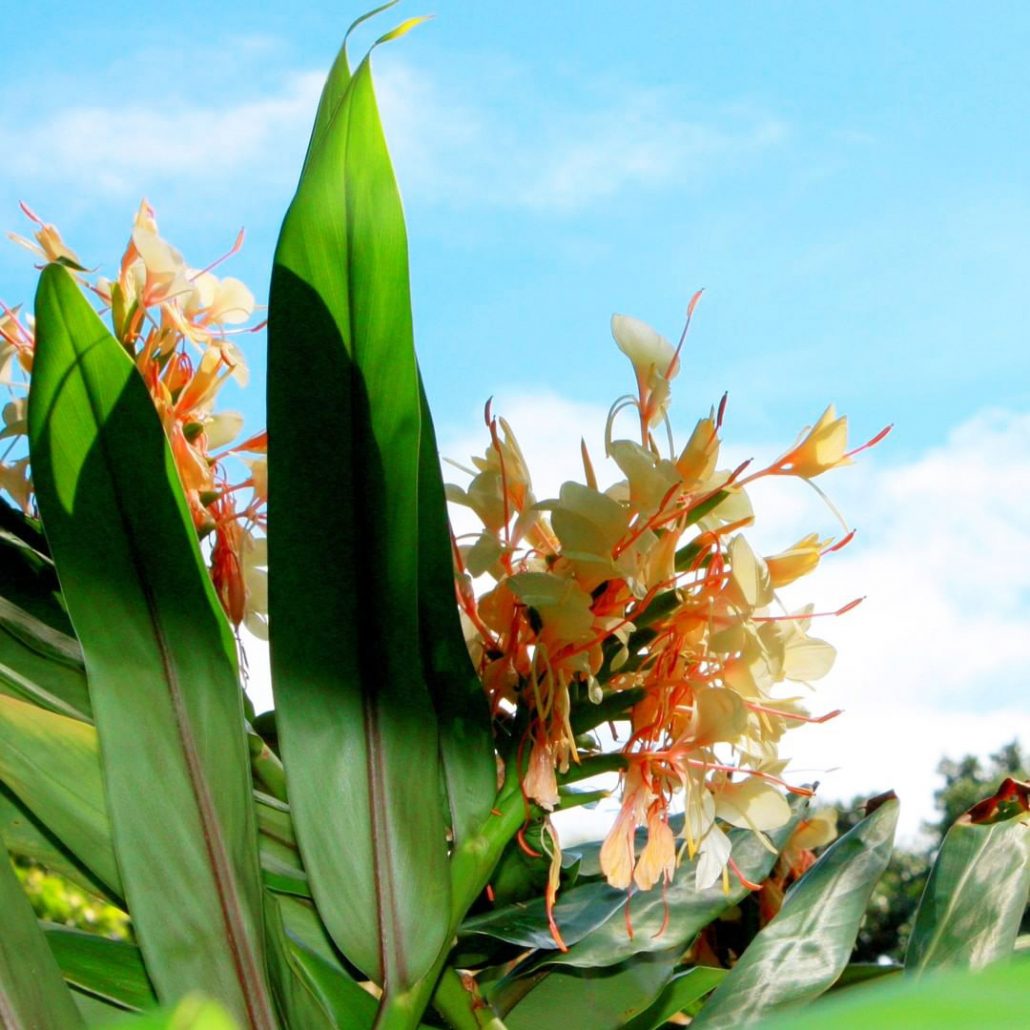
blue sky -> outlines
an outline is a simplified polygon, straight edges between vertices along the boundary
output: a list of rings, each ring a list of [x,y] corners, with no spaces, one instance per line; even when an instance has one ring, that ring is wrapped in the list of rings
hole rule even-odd
[[[940,751],[991,750],[1019,731],[1030,744],[1030,528],[1030,354],[1025,309],[1030,231],[1030,11],[1021,3],[790,4],[592,3],[407,2],[397,17],[434,12],[437,19],[379,52],[374,67],[409,222],[416,337],[440,434],[455,458],[481,447],[475,420],[487,395],[511,415],[546,484],[570,473],[579,431],[595,434],[610,401],[629,386],[628,369],[607,334],[612,311],[634,314],[675,338],[691,293],[706,287],[674,394],[679,432],[729,389],[728,435],[743,456],[772,455],[833,400],[863,439],[890,421],[897,430],[863,467],[827,484],[861,534],[827,573],[827,602],[868,593],[864,614],[825,631],[842,648],[838,682],[826,681],[827,707],[846,706],[853,721],[804,754],[812,766],[842,761],[839,792],[905,784],[924,810]],[[155,205],[163,232],[197,266],[224,251],[244,225],[248,244],[228,269],[265,297],[274,238],[297,174],[322,76],[359,5],[177,4],[174,13],[117,2],[95,7],[42,2],[22,5],[8,16],[9,46],[0,70],[0,225],[24,232],[20,199],[57,224],[87,263],[113,268],[142,195]],[[796,495],[771,498],[763,532],[776,548],[815,528],[833,531],[824,513]],[[33,271],[24,251],[0,245],[0,299],[31,300]],[[251,342],[256,383],[237,404],[261,422],[261,340]],[[354,52],[390,24],[389,13],[355,43]],[[875,752],[876,777],[862,761]]]

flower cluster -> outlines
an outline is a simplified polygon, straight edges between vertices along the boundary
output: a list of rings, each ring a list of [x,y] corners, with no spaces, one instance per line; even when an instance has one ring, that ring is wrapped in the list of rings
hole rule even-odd
[[[210,571],[220,602],[235,626],[243,624],[260,637],[266,635],[267,622],[265,537],[267,489],[266,438],[264,431],[230,447],[244,426],[240,413],[214,410],[218,393],[230,378],[246,386],[248,367],[234,337],[261,327],[246,327],[254,312],[254,296],[238,278],[219,278],[211,271],[223,258],[203,270],[189,267],[180,253],[160,236],[153,209],[144,200],[139,209],[115,278],[93,277],[57,231],[23,205],[24,212],[35,226],[32,240],[11,234],[14,240],[48,262],[62,263],[97,297],[115,336],[136,364],[160,416],[198,534],[210,540]],[[27,513],[33,509],[33,495],[28,456],[6,461],[26,429],[25,410],[34,352],[33,320],[18,309],[0,305],[0,380],[15,397],[3,409],[4,426],[0,439],[12,440],[0,464],[0,484]],[[245,472],[232,483],[232,457]],[[242,244],[242,232],[225,258],[237,252]]]
[[[583,756],[584,742],[573,727],[577,710],[624,696],[630,734],[622,744],[621,809],[600,851],[602,869],[613,887],[646,889],[671,879],[681,853],[697,858],[697,886],[702,889],[735,872],[725,825],[750,828],[761,837],[790,818],[784,791],[811,792],[785,784],[779,744],[786,729],[838,715],[809,716],[799,689],[829,672],[835,649],[809,633],[815,614],[810,606],[791,612],[780,605],[775,591],[813,570],[824,556],[850,541],[850,532],[837,542],[811,533],[777,555],[757,555],[742,532],[754,519],[746,486],[766,476],[793,476],[806,481],[850,461],[846,421],[831,408],[781,456],[762,469],[718,467],[725,401],[698,422],[682,450],[674,447],[667,411],[687,327],[676,348],[653,329],[630,316],[614,315],[611,332],[635,371],[636,393],[616,400],[607,419],[605,454],[620,470],[621,480],[603,490],[583,445],[584,482],[565,482],[556,498],[537,501],[523,454],[508,423],[486,412],[491,444],[474,462],[467,487],[448,486],[449,501],[473,510],[483,529],[454,540],[458,600],[469,648],[497,718],[520,712],[525,730],[518,756],[524,794],[547,812],[559,805],[559,778]],[[638,439],[615,438],[615,422],[623,410],[635,410]],[[678,836],[669,823],[674,796],[685,808]],[[669,432],[666,454],[653,434],[663,423]],[[638,855],[634,835],[644,826],[647,841]]]

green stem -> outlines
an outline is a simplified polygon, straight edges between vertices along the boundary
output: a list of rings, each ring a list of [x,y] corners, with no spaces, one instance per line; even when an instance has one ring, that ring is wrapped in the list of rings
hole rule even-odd
[[[505,1030],[504,1025],[494,1014],[488,1005],[467,989],[459,973],[454,969],[449,967],[444,969],[432,999],[432,1005],[454,1030]]]

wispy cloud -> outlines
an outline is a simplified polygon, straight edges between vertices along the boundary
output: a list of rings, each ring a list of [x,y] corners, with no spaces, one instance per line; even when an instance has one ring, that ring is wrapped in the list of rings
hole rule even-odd
[[[406,193],[460,210],[478,206],[552,213],[571,213],[597,206],[628,191],[691,186],[781,144],[788,134],[783,120],[735,105],[700,115],[675,91],[627,85],[616,91],[576,79],[566,94],[546,97],[526,93],[530,70],[471,64],[458,75],[445,77],[390,54],[377,63],[377,90],[391,146]],[[4,104],[14,113],[0,129],[7,177],[37,184],[88,180],[92,194],[132,198],[170,181],[185,189],[192,183],[235,187],[243,173],[255,189],[294,176],[324,77],[323,71],[289,68],[272,40],[255,36],[232,42],[210,80],[192,83],[188,92],[171,93],[138,55],[133,66],[97,70],[97,82],[71,102],[65,83],[33,94],[31,110],[21,103]],[[133,82],[130,98],[111,101],[112,80]],[[160,68],[181,60],[196,64],[196,54],[161,53]]]
[[[613,199],[623,191],[676,185],[685,188],[780,144],[789,136],[785,122],[767,114],[731,106],[704,117],[687,116],[683,99],[672,91],[643,87],[624,88],[617,97],[581,89],[573,97],[528,98],[533,120],[519,123],[501,98],[491,98],[489,88],[478,98],[446,88],[424,71],[396,61],[384,66],[379,78],[379,96],[393,151],[407,189],[458,208],[481,205],[545,212],[573,213]]]
[[[125,105],[71,104],[33,117],[21,127],[8,122],[6,129],[0,129],[0,149],[5,153],[6,176],[43,184],[55,181],[88,181],[93,194],[134,198],[170,180],[187,187],[192,182],[231,182],[248,169],[248,179],[259,186],[256,168],[265,179],[275,179],[280,169],[290,168],[292,175],[310,125],[323,77],[319,73],[296,73],[285,78],[276,92],[221,104],[214,100],[159,100],[140,97]]]

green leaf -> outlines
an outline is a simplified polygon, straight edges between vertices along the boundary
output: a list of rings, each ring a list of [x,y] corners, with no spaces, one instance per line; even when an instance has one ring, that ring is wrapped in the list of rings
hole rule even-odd
[[[305,904],[272,895],[266,897],[266,907],[270,970],[273,986],[287,1025],[313,1030],[322,1026],[329,1030],[367,1030],[374,1022],[377,1006],[375,999],[348,976],[335,958],[316,914]],[[320,949],[317,945],[320,937],[324,943]]]
[[[0,596],[65,634],[72,634],[71,624],[65,611],[55,568],[49,555],[48,546],[37,521],[26,516],[0,499]]]
[[[30,451],[39,507],[72,622],[83,650],[97,726],[103,743],[104,778],[122,879],[147,967],[163,1001],[199,988],[224,1002],[235,1015],[254,1026],[274,1026],[271,1001],[263,975],[261,893],[243,709],[232,638],[207,573],[159,417],[131,358],[107,331],[66,269],[51,264],[42,273],[36,299],[37,344],[29,402]]]
[[[419,458],[419,607],[423,662],[428,683],[439,720],[441,757],[450,809],[452,833],[455,846],[460,846],[489,814],[496,791],[497,767],[494,753],[488,703],[481,682],[472,665],[461,628],[454,597],[454,575],[445,495],[435,434],[421,379],[419,383],[421,426]]]
[[[173,1009],[164,1009],[126,1020],[121,1018],[103,1025],[112,1029],[123,1028],[130,1030],[239,1030],[239,1025],[224,1007],[217,1002],[198,994],[186,995]]]
[[[1027,1019],[1027,984],[1030,980],[1030,961],[1015,960],[980,971],[964,972],[956,970],[932,973],[919,979],[895,976],[876,984],[834,994],[800,1011],[792,1011],[762,1024],[763,1030],[914,1030],[918,1028],[1016,1028],[1025,1026]]]
[[[6,856],[0,854],[0,910],[3,914],[3,930],[0,934],[0,1026],[7,1028],[74,1028],[82,1025],[81,1019],[28,901]]]
[[[111,841],[110,824],[100,771],[96,730],[88,724],[6,696],[0,696],[0,779],[27,809],[117,898],[124,897],[121,876]]]
[[[91,711],[81,651],[61,602],[56,572],[48,556],[41,551],[45,544],[30,521],[0,502],[0,692],[25,699],[66,715],[89,717]]]
[[[691,1007],[716,987],[727,976],[727,969],[697,966],[673,977],[650,1007],[626,1025],[625,1030],[656,1030],[677,1014]]]
[[[787,894],[780,912],[754,939],[692,1024],[695,1030],[743,1027],[768,1016],[777,1006],[808,1002],[829,988],[845,968],[872,890],[889,861],[898,814],[898,799],[891,797],[828,848]]]
[[[578,970],[555,969],[546,971],[538,980],[534,977],[527,978],[531,988],[507,1012],[505,1002],[513,987],[526,986],[522,984],[505,984],[492,998],[502,1011],[507,1030],[566,1030],[570,1027],[588,1026],[593,1030],[619,1030],[651,1005],[668,980],[679,954],[678,948],[670,951],[640,956],[613,968]]]
[[[540,897],[526,903],[518,903],[464,920],[459,930],[459,938],[480,934],[529,948],[554,949],[558,947],[550,934],[544,898]],[[596,882],[575,887],[560,894],[554,908],[554,917],[566,945],[573,945],[607,920],[625,905],[626,893]]]
[[[634,894],[628,901],[632,935],[627,930],[624,905],[620,907],[609,919],[565,952],[548,953],[540,962],[582,967],[608,966],[641,953],[656,952],[672,947],[683,948],[707,925],[746,896],[748,891],[732,878],[730,890],[726,893],[720,883],[701,891],[696,890],[694,873],[696,862],[684,861],[677,870],[672,883],[664,892],[659,888]],[[753,832],[733,829],[728,835],[732,843],[732,855],[745,877],[759,883],[769,875],[777,856],[767,850]],[[775,846],[782,847],[805,810],[805,805],[797,805],[788,824],[768,834]],[[581,870],[587,863],[585,855]]]
[[[155,1007],[157,999],[149,980],[138,946],[129,942],[114,940],[67,927],[46,926],[46,939],[66,981],[81,991],[129,1010],[135,1011]]]
[[[123,889],[111,839],[111,828],[102,781],[97,734],[93,726],[0,696],[0,834],[11,853],[30,857],[88,889],[122,904]],[[255,791],[262,873],[265,884],[278,891],[309,898],[309,885],[299,856],[288,805]]]
[[[271,660],[278,727],[296,833],[317,906],[333,938],[348,959],[391,992],[401,993],[431,969],[447,939],[450,903],[436,715],[422,674],[418,606],[420,399],[413,347],[403,215],[375,103],[367,58],[351,78],[342,53],[325,87],[301,180],[280,234],[271,284],[268,369],[270,614]]]
[[[1019,812],[1004,820],[986,824],[971,822],[967,816],[961,817],[947,832],[925,887],[914,920],[905,961],[906,972],[921,974],[936,967],[977,969],[1009,955],[1013,950],[1030,889],[1030,829],[1025,812]]]
[[[51,627],[35,616],[0,596],[0,693],[24,699],[52,711],[78,718],[91,718],[91,709],[81,652],[76,640]],[[0,562],[6,557],[0,549]]]
[[[109,901],[117,902],[113,892],[98,880],[80,861],[72,850],[64,845],[6,786],[0,784],[0,838],[10,854],[42,865],[52,872],[62,876],[91,893]]]

